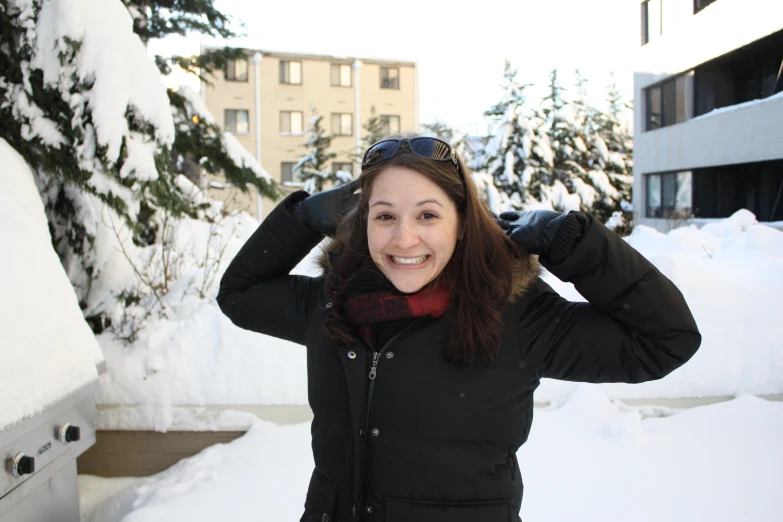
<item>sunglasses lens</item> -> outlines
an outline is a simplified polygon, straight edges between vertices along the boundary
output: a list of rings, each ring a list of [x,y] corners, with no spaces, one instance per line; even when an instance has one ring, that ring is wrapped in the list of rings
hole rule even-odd
[[[383,141],[376,144],[366,151],[362,165],[371,165],[390,158],[399,150],[400,142],[396,140],[389,140],[387,141]]]
[[[436,160],[447,160],[451,159],[451,150],[449,145],[440,140],[432,138],[414,138],[410,143],[412,151],[419,155]]]

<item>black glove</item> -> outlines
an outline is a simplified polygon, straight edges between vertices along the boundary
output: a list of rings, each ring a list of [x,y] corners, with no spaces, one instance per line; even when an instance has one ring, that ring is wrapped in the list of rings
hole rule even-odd
[[[359,180],[357,179],[345,185],[309,196],[293,205],[290,212],[296,219],[311,229],[331,238],[336,232],[337,226],[343,215],[355,205],[359,198],[354,192],[359,186]]]
[[[525,212],[510,211],[501,213],[497,221],[511,239],[521,246],[529,253],[539,255],[543,261],[555,264],[564,261],[579,237],[585,232],[586,219],[579,219],[579,214],[574,212],[567,214],[546,210],[534,210]]]

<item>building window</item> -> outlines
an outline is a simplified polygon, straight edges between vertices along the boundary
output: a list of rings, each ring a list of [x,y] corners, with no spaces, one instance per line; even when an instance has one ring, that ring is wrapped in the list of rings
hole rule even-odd
[[[247,134],[249,131],[249,115],[248,110],[225,109],[225,131],[237,134]]]
[[[693,207],[695,216],[705,218],[724,218],[743,208],[752,212],[759,221],[783,221],[783,159],[773,161],[749,163],[697,169],[693,169]]]
[[[350,113],[332,113],[331,118],[331,133],[336,136],[351,136],[353,133],[353,115]]]
[[[652,130],[686,121],[694,116],[694,71],[667,80],[657,85],[645,89],[646,105],[646,130]]]
[[[641,4],[641,45],[646,45],[649,41],[649,1],[646,1]]]
[[[302,65],[300,61],[280,61],[280,84],[302,84],[302,77],[301,73],[302,69]]]
[[[783,31],[779,31],[762,39],[696,67],[695,72],[695,115],[701,115],[716,109],[768,97],[774,94],[776,78],[780,69],[783,56]]]
[[[281,183],[300,183],[300,180],[294,176],[293,169],[297,162],[281,162]]]
[[[351,65],[347,64],[332,64],[330,75],[331,86],[350,87],[352,86],[352,72]]]
[[[716,0],[694,0],[694,14],[696,14],[715,1]]]
[[[225,79],[228,81],[235,81],[248,82],[248,61],[245,59],[238,59],[236,60],[228,60],[225,72]]]
[[[334,162],[332,165],[332,172],[336,173],[337,172],[346,172],[353,176],[353,163],[343,162]]]
[[[646,218],[686,218],[692,215],[692,174],[690,170],[676,173],[652,174],[646,176]]]
[[[400,115],[381,115],[380,118],[381,123],[384,129],[384,133],[388,135],[398,133],[400,132]]]
[[[280,116],[280,134],[285,135],[300,135],[304,132],[303,125],[303,113],[300,111],[281,111]]]
[[[380,87],[383,89],[399,89],[399,68],[380,67]]]

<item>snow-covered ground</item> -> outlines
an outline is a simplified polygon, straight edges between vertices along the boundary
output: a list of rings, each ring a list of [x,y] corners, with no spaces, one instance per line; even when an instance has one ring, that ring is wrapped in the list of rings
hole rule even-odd
[[[746,396],[725,403],[674,412],[662,410],[640,411],[612,403],[594,388],[581,385],[562,407],[536,411],[531,437],[518,453],[525,489],[521,519],[538,522],[595,522],[618,521],[649,522],[732,522],[736,521],[779,522],[783,517],[780,495],[783,480],[783,404]],[[157,475],[138,479],[104,479],[91,476],[79,476],[83,522],[166,522],[177,519],[192,522],[232,521],[279,522],[299,520],[312,467],[309,424],[278,426],[255,420],[247,434],[231,443],[215,445]]]
[[[648,227],[638,227],[627,240],[676,283],[687,299],[703,335],[702,347],[689,363],[662,380],[639,385],[609,384],[594,386],[610,398],[670,398],[783,393],[783,354],[780,297],[783,293],[783,233],[757,222],[751,213],[742,210],[731,218],[700,227],[684,227],[664,235]],[[307,405],[305,348],[236,328],[220,312],[214,301],[186,299],[175,305],[172,319],[158,320],[130,347],[105,334],[98,337],[108,363],[108,373],[102,378],[99,404],[125,407],[103,409],[99,420],[103,429],[224,429],[237,426],[216,421],[212,426],[188,418],[178,406],[233,405]],[[561,402],[572,394],[577,384],[545,380],[536,393],[536,402]],[[253,229],[248,216],[240,232],[235,235],[226,258],[230,258]],[[561,294],[574,301],[582,299],[572,286],[547,275],[547,279]],[[315,274],[314,253],[297,267],[296,273]]]

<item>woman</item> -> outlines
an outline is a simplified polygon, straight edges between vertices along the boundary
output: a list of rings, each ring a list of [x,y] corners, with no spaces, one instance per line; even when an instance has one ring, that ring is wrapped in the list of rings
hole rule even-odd
[[[533,415],[533,393],[542,377],[587,382],[640,382],[661,378],[687,361],[700,345],[700,336],[689,309],[677,288],[633,248],[586,213],[506,212],[496,221],[481,201],[465,167],[448,144],[430,137],[383,140],[366,150],[359,179],[355,183],[311,196],[302,191],[290,195],[269,215],[237,255],[222,278],[218,301],[222,310],[237,326],[306,345],[315,468],[306,498],[303,521],[518,522],[523,488],[515,453],[528,437]],[[312,278],[287,274],[325,236],[334,237],[325,251],[324,276]],[[539,278],[539,261],[560,280],[572,282],[589,303],[565,301]]]

